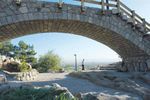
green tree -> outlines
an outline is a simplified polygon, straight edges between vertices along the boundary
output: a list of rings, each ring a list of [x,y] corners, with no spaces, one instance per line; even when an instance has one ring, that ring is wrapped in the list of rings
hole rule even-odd
[[[23,41],[19,41],[18,45],[14,45],[9,41],[5,41],[7,42],[1,42],[0,45],[0,54],[3,55],[16,58],[20,60],[21,60],[22,63],[19,67],[21,71],[29,70],[26,68],[28,68],[27,63],[31,63],[29,64],[33,65],[36,63],[37,63],[37,58],[35,58],[36,53],[34,49],[34,46],[33,45],[29,45],[27,44]]]
[[[57,54],[55,54],[51,51],[49,51],[49,52],[39,58],[38,63],[36,66],[36,70],[37,68],[39,72],[48,72],[49,70],[56,71],[60,70],[61,69],[60,64],[61,59],[60,58]]]
[[[4,41],[6,42],[1,42],[0,45],[0,53],[1,55],[12,56],[13,55],[12,51],[13,53],[13,44],[9,41]]]
[[[18,44],[22,52],[23,51],[28,49],[28,45],[23,41],[19,41],[19,43]]]
[[[20,59],[22,62],[26,62],[31,64],[35,64],[37,61],[38,60],[34,57],[36,54],[36,53],[34,49],[34,48],[33,44],[32,46],[27,44],[23,41],[19,41],[18,46],[15,46],[14,49],[15,54],[14,52],[16,58]]]
[[[36,53],[34,49],[34,46],[32,45],[33,46],[28,45],[28,49],[26,53],[27,55],[26,62],[34,64],[37,63],[37,58],[33,57],[37,54]]]

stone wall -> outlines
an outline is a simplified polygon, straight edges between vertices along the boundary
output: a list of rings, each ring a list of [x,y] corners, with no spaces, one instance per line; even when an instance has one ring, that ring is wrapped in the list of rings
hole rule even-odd
[[[17,80],[24,81],[35,80],[33,79],[37,78],[38,74],[39,74],[37,70],[35,69],[30,70],[32,71],[27,72],[23,72],[17,73],[15,77]]]
[[[140,72],[138,71],[143,72],[145,72],[150,71],[150,62],[149,58],[141,57],[133,57],[135,58],[131,58],[123,59],[123,62],[122,62],[117,65],[117,68],[119,71],[128,72],[126,71],[131,72]]]

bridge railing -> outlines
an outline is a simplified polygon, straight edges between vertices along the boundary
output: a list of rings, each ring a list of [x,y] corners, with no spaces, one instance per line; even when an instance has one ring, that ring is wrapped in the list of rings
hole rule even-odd
[[[73,1],[77,1],[81,2],[81,11],[84,11],[84,4],[86,3],[100,5],[102,10],[103,11],[111,9],[109,8],[116,9],[118,12],[118,14],[122,14],[127,16],[128,20],[129,18],[131,23],[132,22],[133,25],[136,26],[143,27],[143,30],[145,33],[150,32],[150,24],[143,18],[136,13],[135,12],[135,11],[131,9],[124,4],[119,0],[105,0],[107,1],[103,0],[98,0],[100,1],[92,0],[75,0]],[[63,0],[58,0],[61,1]]]
[[[140,16],[136,13],[135,12],[135,11],[129,8],[124,4],[120,1],[119,0],[120,4],[120,12],[122,12],[126,15],[133,20],[133,24],[135,25],[138,24],[142,25],[145,29],[144,30],[148,32],[149,30],[150,32],[150,24],[149,23],[145,21],[145,19]]]

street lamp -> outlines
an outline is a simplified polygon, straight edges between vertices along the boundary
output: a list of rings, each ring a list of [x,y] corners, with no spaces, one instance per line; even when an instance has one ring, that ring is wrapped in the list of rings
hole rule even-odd
[[[75,58],[75,71],[77,71],[77,56],[78,55],[74,54]]]

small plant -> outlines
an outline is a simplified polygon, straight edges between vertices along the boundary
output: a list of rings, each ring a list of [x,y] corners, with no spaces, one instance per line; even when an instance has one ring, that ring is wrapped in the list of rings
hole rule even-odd
[[[64,93],[61,93],[60,95],[55,98],[55,100],[70,100],[70,98],[68,94]],[[71,100],[79,100],[76,98],[72,99]]]

